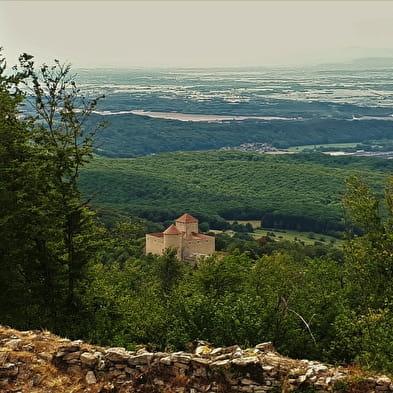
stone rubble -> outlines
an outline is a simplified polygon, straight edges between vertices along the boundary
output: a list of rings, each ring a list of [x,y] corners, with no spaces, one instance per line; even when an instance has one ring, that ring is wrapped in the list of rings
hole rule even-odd
[[[108,348],[95,348],[80,341],[62,340],[52,353],[47,350],[37,353],[37,358],[42,362],[47,362],[60,371],[70,375],[82,375],[87,389],[100,385],[96,392],[145,393],[163,392],[168,393],[215,393],[238,392],[250,393],[305,392],[328,393],[332,392],[389,393],[393,392],[393,380],[386,375],[372,376],[353,376],[350,370],[342,367],[334,367],[313,361],[289,359],[278,354],[270,343],[261,343],[250,349],[244,350],[236,345],[223,348],[214,348],[201,342],[192,352],[165,353],[161,352],[152,353],[143,348],[137,352],[118,347]],[[22,362],[15,361],[18,355],[34,352],[34,343],[31,344],[30,351],[26,351],[26,342],[17,337],[3,337],[0,333],[0,387],[17,382],[21,369],[25,368]],[[39,388],[45,378],[38,371],[31,379],[31,386]]]

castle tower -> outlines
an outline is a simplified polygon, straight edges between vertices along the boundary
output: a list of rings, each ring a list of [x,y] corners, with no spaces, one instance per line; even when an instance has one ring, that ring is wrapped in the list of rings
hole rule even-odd
[[[212,255],[215,250],[215,237],[198,233],[198,220],[189,214],[185,213],[175,221],[175,225],[172,225],[163,232],[146,234],[146,254],[163,255],[166,249],[172,248],[177,250],[176,257],[180,260],[196,261],[201,256]]]
[[[198,227],[198,220],[189,214],[185,213],[180,217],[176,220],[176,227],[179,231],[184,233],[187,239],[191,237],[193,232],[194,233],[198,233],[199,228]]]
[[[164,241],[164,249],[172,248],[173,249],[177,249],[177,258],[180,259],[182,258],[182,233],[176,226],[172,224],[171,226],[166,229],[163,233]]]

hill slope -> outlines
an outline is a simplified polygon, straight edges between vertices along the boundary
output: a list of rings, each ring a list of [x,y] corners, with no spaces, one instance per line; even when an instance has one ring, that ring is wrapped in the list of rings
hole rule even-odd
[[[171,219],[187,211],[214,225],[214,216],[229,219],[261,219],[267,227],[273,226],[320,232],[325,232],[342,228],[341,194],[345,191],[345,181],[349,176],[356,174],[363,177],[380,190],[383,188],[384,181],[393,168],[393,163],[387,160],[357,157],[331,157],[320,154],[279,156],[275,155],[264,155],[234,151],[216,152],[182,152],[161,154],[131,159],[95,159],[82,173],[80,185],[86,195],[95,195],[94,203],[99,206],[122,210],[157,221]]]
[[[228,146],[237,146],[243,143],[259,142],[271,144],[279,148],[286,148],[290,146],[352,142],[364,142],[369,140],[390,139],[392,135],[392,121],[366,120],[359,121],[324,119],[316,119],[285,121],[278,120],[272,121],[253,120],[235,121],[229,121],[218,123],[184,121],[161,119],[129,114],[119,114],[105,117],[108,122],[108,127],[101,132],[97,144],[97,154],[109,157],[132,157],[155,153],[185,150],[189,151],[217,149]],[[102,116],[93,115],[92,122],[102,121]]]

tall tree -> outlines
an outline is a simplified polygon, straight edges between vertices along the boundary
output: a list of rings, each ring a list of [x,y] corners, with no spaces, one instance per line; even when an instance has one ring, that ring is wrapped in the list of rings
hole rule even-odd
[[[370,367],[389,372],[393,371],[392,355],[393,347],[393,287],[392,283],[393,275],[393,179],[388,180],[385,191],[385,210],[381,202],[380,196],[372,190],[359,177],[351,177],[348,181],[346,193],[344,197],[344,206],[349,219],[353,225],[357,227],[357,233],[349,234],[344,246],[345,256],[345,285],[346,297],[345,308],[339,313],[333,326],[336,337],[331,346],[331,353],[335,359],[347,361],[354,361]]]
[[[23,298],[28,294],[23,285],[24,277],[20,267],[25,255],[34,253],[34,246],[28,240],[27,234],[31,234],[30,229],[31,220],[26,218],[31,216],[32,200],[26,196],[30,193],[32,198],[37,199],[34,180],[36,171],[35,158],[35,153],[29,144],[31,133],[27,123],[20,120],[20,113],[18,109],[25,97],[19,87],[24,75],[16,73],[12,75],[6,75],[6,61],[1,56],[0,61],[0,192],[0,266],[1,270],[0,279],[1,292],[0,301],[1,319],[4,324],[12,321],[16,305],[23,304]]]
[[[2,148],[1,157],[3,167],[7,168],[7,181],[2,181],[2,197],[8,201],[1,213],[1,235],[9,239],[4,245],[2,264],[8,264],[17,280],[7,286],[14,291],[11,303],[18,297],[15,293],[18,282],[25,294],[20,301],[21,308],[9,316],[10,322],[48,327],[58,331],[64,327],[65,315],[74,316],[78,306],[78,284],[84,277],[84,271],[93,254],[97,236],[91,213],[87,207],[88,201],[82,201],[77,183],[80,167],[92,158],[94,135],[98,128],[86,129],[86,120],[97,105],[98,99],[88,101],[79,91],[70,72],[70,66],[56,61],[54,66],[44,65],[36,70],[31,56],[25,54],[20,57],[20,64],[13,77],[2,77],[2,101],[8,102],[8,113],[2,113],[2,132],[10,142]],[[25,97],[23,119],[18,114],[18,107]],[[23,313],[25,320],[19,320],[17,316]],[[6,69],[3,62],[2,73]]]
[[[363,312],[370,308],[376,308],[383,307],[393,300],[393,288],[392,284],[393,274],[393,179],[388,180],[385,191],[385,197],[386,207],[381,206],[380,199],[377,193],[372,190],[359,177],[353,176],[347,181],[347,191],[344,197],[344,205],[348,218],[353,226],[358,228],[358,234],[349,234],[345,246],[345,257],[347,272],[348,289],[351,293],[349,297],[352,301],[352,306]]]

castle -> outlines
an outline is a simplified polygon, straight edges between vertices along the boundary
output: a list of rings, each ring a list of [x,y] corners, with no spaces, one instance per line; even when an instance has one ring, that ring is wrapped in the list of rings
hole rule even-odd
[[[175,220],[175,225],[173,224],[167,228],[164,232],[146,234],[146,254],[163,255],[166,249],[172,248],[177,250],[177,258],[180,260],[185,260],[189,259],[194,260],[199,256],[211,255],[215,250],[215,239],[214,237],[198,233],[198,220],[186,212],[182,216]]]

